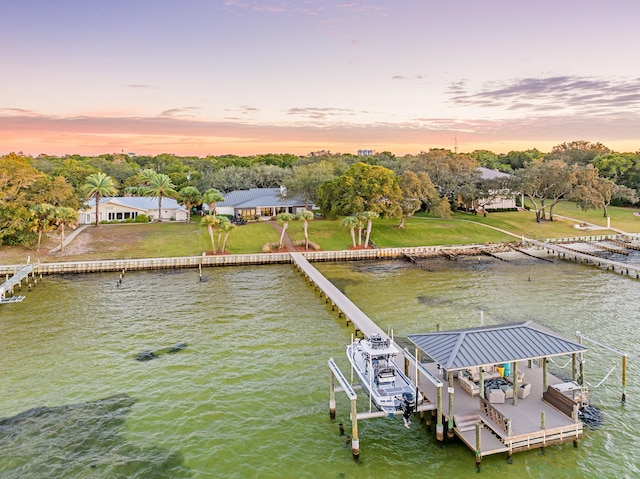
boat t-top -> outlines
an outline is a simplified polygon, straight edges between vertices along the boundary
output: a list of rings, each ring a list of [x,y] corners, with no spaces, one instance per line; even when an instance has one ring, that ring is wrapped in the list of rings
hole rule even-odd
[[[370,402],[390,417],[394,417],[394,413],[402,413],[405,426],[410,427],[410,417],[416,407],[416,388],[398,366],[393,359],[399,352],[389,337],[376,334],[364,339],[357,339],[346,348],[347,356],[357,375],[360,384],[370,398]]]

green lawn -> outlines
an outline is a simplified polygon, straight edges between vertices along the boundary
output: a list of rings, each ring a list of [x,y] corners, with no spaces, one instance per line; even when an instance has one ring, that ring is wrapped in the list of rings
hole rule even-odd
[[[212,247],[207,228],[197,223],[186,224],[182,223],[165,223],[161,224],[145,225],[157,227],[134,250],[136,257],[145,257],[152,251],[158,252],[155,256],[171,257],[176,256],[200,255],[205,251],[211,251]],[[229,233],[226,245],[226,251],[233,254],[240,254],[261,252],[265,243],[278,241],[280,235],[271,223],[252,223],[237,227]],[[218,233],[214,231],[214,238],[218,247]],[[224,242],[224,233],[221,238]]]
[[[423,214],[407,219],[405,229],[398,229],[399,221],[394,219],[374,219],[371,239],[378,247],[400,247],[489,243],[518,241],[520,236],[543,240],[549,238],[580,236],[587,234],[604,234],[613,232],[605,229],[586,233],[575,228],[576,221],[559,217],[557,221],[536,223],[534,212],[517,212],[489,213],[487,217],[455,212],[450,219],[442,219]],[[190,224],[179,223],[103,225],[86,229],[67,249],[66,253],[49,253],[50,249],[57,245],[57,235],[51,235],[39,253],[30,248],[4,247],[0,249],[0,263],[5,264],[25,263],[26,257],[47,262],[98,259],[187,256],[199,255],[212,249],[207,230],[195,222]],[[259,253],[265,244],[279,241],[279,234],[272,223],[257,222],[237,227],[230,233],[226,250],[232,254]],[[346,250],[351,244],[350,232],[341,226],[340,219],[332,220],[313,220],[309,222],[309,238],[323,250]],[[640,217],[633,214],[637,209],[613,207],[609,209],[612,226],[631,233],[640,233]],[[601,210],[583,212],[572,203],[562,202],[555,207],[554,214],[573,218],[579,222],[586,222],[606,226]],[[289,236],[295,241],[304,241],[302,221],[291,221],[288,230]],[[492,229],[497,228],[513,233],[517,237]]]
[[[554,215],[560,215],[603,226],[606,226],[607,220],[603,215],[603,210],[590,210],[585,212],[580,209],[573,202],[560,202],[554,208]],[[640,217],[634,215],[633,212],[640,212],[640,208],[609,207],[608,212],[611,219],[611,226],[627,232],[634,233],[640,232]]]

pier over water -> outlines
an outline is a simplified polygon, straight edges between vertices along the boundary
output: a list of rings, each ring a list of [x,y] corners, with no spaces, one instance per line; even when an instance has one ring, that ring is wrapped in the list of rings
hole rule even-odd
[[[0,287],[0,303],[18,302],[23,301],[25,297],[21,295],[13,295],[14,288],[17,286],[21,286],[23,280],[28,279],[29,275],[33,274],[35,266],[30,263],[17,270],[10,278],[7,272],[7,279]],[[11,294],[11,296],[7,297],[7,293]]]

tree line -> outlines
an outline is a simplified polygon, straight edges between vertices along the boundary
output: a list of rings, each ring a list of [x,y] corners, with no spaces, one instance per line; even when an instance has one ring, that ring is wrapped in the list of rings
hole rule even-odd
[[[307,204],[314,203],[329,217],[344,216],[346,225],[353,224],[352,237],[355,244],[355,229],[362,233],[362,227],[371,227],[371,216],[397,217],[402,228],[406,218],[423,209],[444,218],[455,208],[482,208],[497,196],[519,192],[531,201],[538,221],[553,220],[553,208],[559,201],[572,200],[585,209],[602,209],[605,216],[608,205],[636,203],[640,187],[640,153],[616,153],[600,143],[573,141],[559,145],[546,154],[535,149],[498,154],[483,149],[461,154],[444,149],[432,149],[412,155],[397,156],[387,151],[368,156],[317,151],[304,156],[277,154],[246,156],[229,155],[200,157],[171,155],[141,156],[130,154],[110,154],[95,156],[68,155],[60,156],[40,155],[35,158],[14,152],[0,157],[0,245],[22,244],[35,246],[45,231],[74,224],[73,216],[68,210],[75,211],[107,183],[98,197],[130,193],[157,196],[160,204],[163,197],[174,197],[191,209],[209,198],[238,189],[285,186],[289,195],[298,196]],[[506,178],[485,179],[477,171],[480,166],[510,174]]]

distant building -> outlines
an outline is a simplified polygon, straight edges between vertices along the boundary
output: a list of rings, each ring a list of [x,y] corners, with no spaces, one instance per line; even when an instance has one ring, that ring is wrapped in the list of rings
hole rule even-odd
[[[134,220],[138,215],[143,214],[150,217],[152,221],[156,219],[158,214],[158,197],[143,197],[129,196],[127,197],[114,197],[100,198],[98,222],[105,221],[115,221]],[[161,211],[161,221],[187,221],[187,210],[174,199],[163,197]],[[96,217],[95,198],[90,198],[85,205],[85,209],[79,211],[79,224],[88,224],[95,223]]]
[[[477,198],[470,204],[466,204],[462,196],[458,195],[458,207],[461,208],[463,207],[468,210],[484,211],[489,210],[494,210],[511,209],[516,208],[515,196],[513,192],[506,190],[494,190],[490,198]],[[477,170],[482,180],[494,180],[500,178],[509,178],[511,175],[496,170],[480,167]]]
[[[374,150],[362,149],[357,151],[358,156],[371,156],[375,154],[376,153]]]

